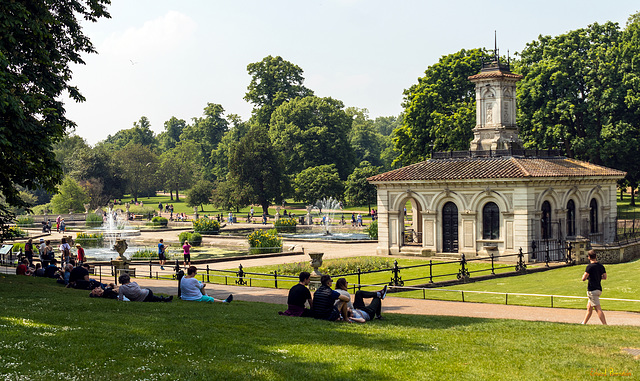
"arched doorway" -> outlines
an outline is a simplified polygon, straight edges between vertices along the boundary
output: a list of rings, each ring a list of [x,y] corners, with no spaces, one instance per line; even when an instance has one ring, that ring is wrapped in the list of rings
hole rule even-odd
[[[403,245],[414,246],[422,246],[422,222],[421,209],[420,205],[415,198],[411,197],[404,202],[404,207],[401,213],[403,217],[402,229]]]
[[[458,253],[458,209],[455,203],[451,202],[447,202],[443,208],[442,214],[443,220],[442,224],[443,238],[443,252],[448,253]]]

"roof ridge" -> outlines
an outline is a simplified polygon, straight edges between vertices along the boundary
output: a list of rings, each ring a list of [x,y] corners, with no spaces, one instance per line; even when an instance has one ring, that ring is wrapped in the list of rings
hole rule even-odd
[[[512,160],[525,175],[525,177],[528,177],[532,175],[519,161],[518,159],[512,156],[511,158],[510,156],[511,162]]]

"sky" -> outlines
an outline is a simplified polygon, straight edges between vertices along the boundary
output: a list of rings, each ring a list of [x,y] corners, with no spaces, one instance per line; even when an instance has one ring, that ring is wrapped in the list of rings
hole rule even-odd
[[[86,101],[78,104],[64,97],[67,117],[77,124],[75,133],[92,145],[123,129],[128,129],[144,115],[148,118],[155,134],[164,131],[164,123],[173,116],[191,122],[192,118],[202,116],[207,103],[221,104],[227,114],[238,114],[246,121],[251,115],[252,105],[243,99],[251,79],[246,69],[247,64],[260,61],[268,55],[279,56],[303,68],[304,84],[318,96],[339,99],[348,107],[367,108],[370,118],[399,115],[402,111],[403,91],[413,85],[429,66],[437,63],[440,57],[465,49],[494,48],[494,30],[501,55],[521,51],[541,34],[554,36],[595,23],[618,22],[622,28],[630,15],[640,11],[638,1],[546,0],[530,1],[482,0],[401,0],[391,1],[369,0],[113,0],[109,10],[112,18],[81,24],[99,53],[82,56],[86,65],[73,65],[72,84],[78,86]]]

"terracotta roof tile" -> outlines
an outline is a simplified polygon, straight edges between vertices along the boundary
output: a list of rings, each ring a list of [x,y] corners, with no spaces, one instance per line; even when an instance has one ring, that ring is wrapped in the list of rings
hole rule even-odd
[[[505,156],[507,157],[487,158],[437,159],[425,161],[367,178],[371,182],[406,181],[435,180],[482,179],[509,178],[571,177],[598,176],[609,176],[619,178],[626,176],[625,172],[569,158],[524,158]]]
[[[523,78],[523,76],[506,71],[504,72],[500,70],[488,70],[486,71],[482,71],[479,73],[468,77],[469,80],[489,78],[510,78],[519,80]]]

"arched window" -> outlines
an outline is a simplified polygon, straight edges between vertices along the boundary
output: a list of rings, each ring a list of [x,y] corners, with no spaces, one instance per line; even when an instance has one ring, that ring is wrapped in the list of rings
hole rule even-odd
[[[576,234],[575,222],[576,218],[575,204],[573,200],[569,200],[567,204],[567,236],[575,236]]]
[[[497,205],[493,202],[488,202],[483,208],[483,239],[498,239],[499,237],[500,220],[499,217],[499,209]]]
[[[598,232],[598,204],[596,199],[595,198],[590,201],[590,230],[591,234],[599,233]]]
[[[542,216],[541,221],[542,239],[550,239],[552,235],[551,228],[551,207],[549,202],[545,201],[542,205]]]

